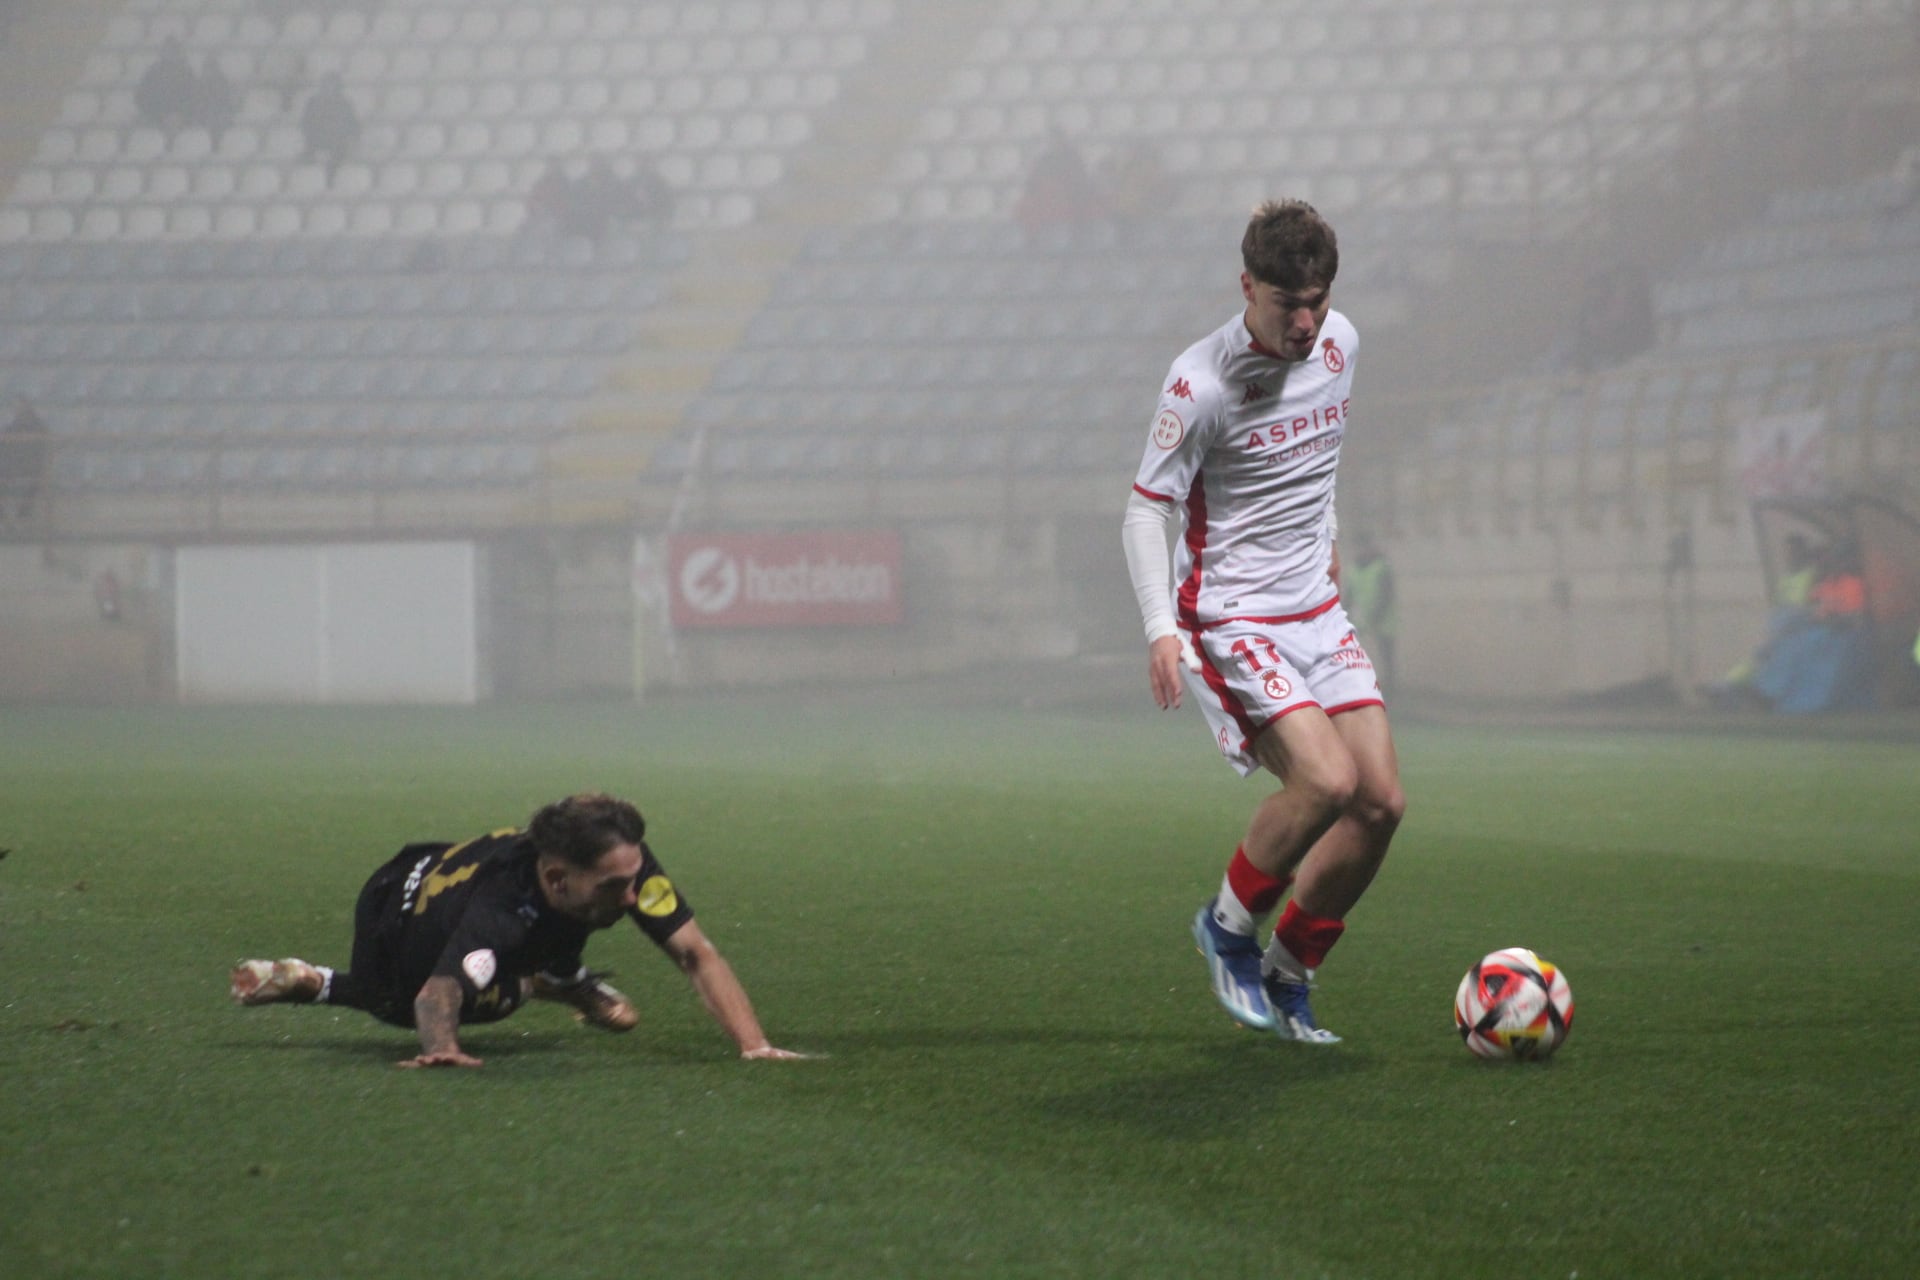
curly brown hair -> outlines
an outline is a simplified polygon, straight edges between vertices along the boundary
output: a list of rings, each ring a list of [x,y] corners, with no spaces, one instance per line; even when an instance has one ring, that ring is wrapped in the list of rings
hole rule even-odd
[[[602,793],[579,793],[544,806],[532,816],[525,830],[538,853],[581,868],[593,868],[607,851],[620,844],[640,845],[644,834],[645,822],[635,805]]]

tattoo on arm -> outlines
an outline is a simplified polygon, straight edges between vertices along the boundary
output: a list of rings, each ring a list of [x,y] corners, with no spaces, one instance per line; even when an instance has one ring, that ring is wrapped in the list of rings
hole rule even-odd
[[[442,975],[430,978],[420,991],[414,1003],[416,1025],[424,1055],[459,1052],[458,1031],[462,994],[457,978]]]

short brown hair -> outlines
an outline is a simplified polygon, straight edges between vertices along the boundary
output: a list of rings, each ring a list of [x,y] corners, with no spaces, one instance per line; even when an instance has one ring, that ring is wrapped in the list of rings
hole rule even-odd
[[[1299,290],[1331,285],[1338,270],[1338,248],[1334,231],[1310,204],[1300,200],[1266,201],[1255,210],[1242,239],[1243,267],[1254,279],[1281,289]]]
[[[620,844],[640,845],[644,832],[644,819],[631,803],[600,793],[580,793],[546,805],[532,816],[526,830],[539,856],[552,857],[586,870],[594,867],[609,850]]]

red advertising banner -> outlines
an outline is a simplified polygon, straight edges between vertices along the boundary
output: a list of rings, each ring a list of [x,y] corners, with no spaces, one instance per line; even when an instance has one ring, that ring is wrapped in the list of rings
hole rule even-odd
[[[670,618],[676,628],[725,627],[752,628],[885,625],[902,622],[901,540],[897,530],[815,531],[775,534],[676,535],[668,540]]]

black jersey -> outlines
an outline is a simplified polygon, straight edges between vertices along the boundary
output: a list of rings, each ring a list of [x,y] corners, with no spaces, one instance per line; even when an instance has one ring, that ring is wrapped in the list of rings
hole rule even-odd
[[[525,980],[540,971],[570,974],[578,969],[591,927],[550,907],[537,884],[536,852],[524,832],[507,829],[456,845],[438,843],[409,845],[373,875],[366,892],[378,896],[373,924],[393,1013],[410,1019],[412,1001],[429,977],[446,976],[457,978],[463,991],[461,1022],[494,1021],[514,1011],[525,997]],[[636,904],[628,913],[645,935],[659,946],[694,916],[691,908],[675,888],[651,850],[643,843]]]

